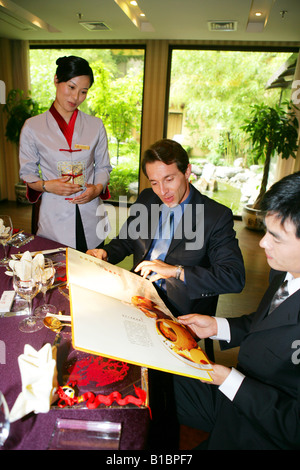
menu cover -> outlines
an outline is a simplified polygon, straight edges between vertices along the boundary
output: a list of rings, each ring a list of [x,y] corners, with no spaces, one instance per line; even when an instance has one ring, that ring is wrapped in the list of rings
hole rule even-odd
[[[211,363],[187,328],[179,323],[166,306],[150,281],[124,269],[67,247],[67,273],[70,297],[70,305],[72,320],[72,342],[75,349],[158,370],[199,379],[209,382],[213,381],[209,373],[212,369]]]

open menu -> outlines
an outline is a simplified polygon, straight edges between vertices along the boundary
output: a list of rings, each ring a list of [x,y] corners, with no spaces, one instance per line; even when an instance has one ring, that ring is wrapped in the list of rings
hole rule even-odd
[[[211,377],[209,373],[212,369],[209,360],[187,328],[179,323],[159,296],[154,286],[150,281],[124,269],[75,250],[68,247],[66,258],[72,320],[72,339],[74,348],[83,351],[146,367],[195,378],[211,382]]]

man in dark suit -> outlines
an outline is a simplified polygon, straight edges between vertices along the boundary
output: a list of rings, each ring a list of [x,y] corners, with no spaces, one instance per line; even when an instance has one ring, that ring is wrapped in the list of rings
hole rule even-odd
[[[239,292],[243,289],[245,281],[244,263],[233,228],[233,219],[231,210],[203,195],[189,183],[191,168],[187,153],[179,143],[168,139],[164,139],[155,143],[145,152],[142,164],[142,168],[152,187],[143,191],[131,209],[129,218],[120,231],[119,235],[102,249],[89,250],[89,254],[116,264],[123,260],[126,256],[133,254],[134,262],[134,271],[155,282],[158,292],[175,315],[193,312],[212,315],[216,312],[218,298],[219,294]],[[171,228],[164,237],[164,228],[171,211],[174,213],[173,233]]]
[[[178,415],[181,423],[210,432],[209,439],[198,448],[247,450],[300,449],[300,172],[288,176],[273,185],[266,194],[261,206],[265,214],[266,233],[259,245],[265,249],[267,260],[271,268],[270,284],[255,313],[235,318],[224,319],[192,314],[180,318],[181,322],[191,328],[199,338],[212,337],[219,340],[223,349],[240,346],[237,369],[214,364],[212,376],[214,387],[189,378],[174,376],[175,393]]]
[[[102,249],[87,251],[92,255],[116,265],[127,256],[133,254],[135,272],[149,278],[154,282],[159,294],[174,315],[196,312],[203,314],[215,315],[219,294],[242,291],[245,281],[245,273],[243,260],[233,228],[233,218],[231,210],[203,195],[189,183],[191,167],[187,153],[179,143],[168,139],[163,139],[152,145],[143,156],[142,168],[152,187],[143,191],[131,208],[130,216],[121,229],[119,235]],[[173,390],[170,374],[150,370],[149,375],[151,408],[153,417],[149,441],[150,449],[157,449],[164,445],[171,449],[177,449],[178,429],[174,421],[175,409],[172,405]],[[214,358],[212,341],[208,339],[205,343],[205,349],[208,356]]]

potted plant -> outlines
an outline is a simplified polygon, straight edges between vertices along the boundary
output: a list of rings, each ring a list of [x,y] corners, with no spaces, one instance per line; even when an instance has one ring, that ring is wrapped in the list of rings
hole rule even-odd
[[[256,161],[264,161],[263,175],[258,195],[253,205],[246,205],[243,212],[243,219],[247,227],[256,230],[261,230],[263,227],[263,219],[260,210],[260,203],[267,189],[271,159],[276,153],[282,158],[287,159],[291,156],[296,159],[296,152],[298,148],[298,121],[295,112],[290,103],[285,102],[281,105],[276,105],[272,107],[262,104],[253,105],[250,117],[246,119],[244,124],[241,128],[248,136],[248,140],[253,144],[253,151],[256,157]]]
[[[6,130],[5,135],[7,140],[19,146],[19,140],[22,127],[27,119],[38,114],[42,111],[37,103],[30,96],[30,91],[27,97],[23,97],[25,91],[17,89],[12,89],[8,94],[5,105],[4,105],[3,109],[7,116]],[[18,202],[27,203],[26,194],[26,185],[21,182],[15,184],[16,198]]]

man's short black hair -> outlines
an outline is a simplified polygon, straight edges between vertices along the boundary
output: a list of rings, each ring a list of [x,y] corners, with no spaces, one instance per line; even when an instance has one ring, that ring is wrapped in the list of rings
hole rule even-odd
[[[281,225],[287,220],[292,221],[296,228],[296,237],[300,239],[300,172],[296,172],[283,178],[271,186],[271,187],[266,193],[262,201],[260,208],[266,215],[275,215],[281,218]]]

